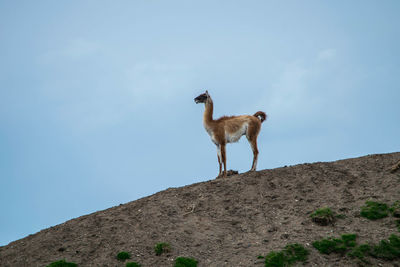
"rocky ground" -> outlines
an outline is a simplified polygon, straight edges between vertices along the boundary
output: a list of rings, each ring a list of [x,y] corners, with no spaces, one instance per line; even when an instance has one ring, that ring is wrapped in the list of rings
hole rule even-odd
[[[329,236],[338,236],[344,233],[354,233],[358,235],[357,242],[377,242],[388,237],[392,234],[400,234],[392,217],[371,221],[360,216],[360,207],[368,200],[378,201],[391,204],[400,199],[400,170],[391,171],[391,167],[400,161],[400,153],[391,153],[325,163],[302,164],[293,166],[240,174],[178,188],[171,188],[148,197],[122,205],[74,219],[9,244],[0,248],[0,266],[44,266],[61,259],[76,263],[80,266],[125,266],[124,262],[117,261],[116,256],[119,251],[128,251],[132,256],[131,261],[136,261],[144,267],[172,266],[175,259],[179,256],[193,257],[199,261],[199,266],[231,266],[235,267],[264,266],[264,261],[256,258],[260,255],[265,255],[272,250],[280,250],[290,243],[300,243],[310,250],[309,260],[299,265],[314,266],[357,266],[357,261],[348,257],[336,254],[322,255],[311,245],[313,241]],[[342,217],[329,226],[320,226],[311,221],[310,214],[320,207],[329,207]],[[157,257],[154,252],[154,245],[160,242],[170,243],[171,250]],[[371,259],[372,266],[396,266],[399,262]]]

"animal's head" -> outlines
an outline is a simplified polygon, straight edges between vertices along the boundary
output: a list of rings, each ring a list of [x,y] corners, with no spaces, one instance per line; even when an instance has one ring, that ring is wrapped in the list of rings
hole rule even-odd
[[[202,103],[207,103],[208,100],[211,99],[210,94],[209,96],[208,91],[206,91],[206,92],[200,95],[193,100],[197,103],[195,104]]]

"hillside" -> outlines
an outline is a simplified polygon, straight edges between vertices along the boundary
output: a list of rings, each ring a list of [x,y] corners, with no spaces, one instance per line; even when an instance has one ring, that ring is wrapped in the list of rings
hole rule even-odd
[[[119,251],[129,251],[132,255],[132,260],[141,263],[142,267],[173,266],[174,259],[179,256],[193,257],[199,261],[199,266],[264,266],[263,260],[256,258],[260,255],[265,255],[272,250],[279,250],[289,243],[300,243],[311,251],[306,266],[357,266],[355,259],[336,254],[322,255],[310,244],[314,241],[329,236],[338,236],[344,233],[354,233],[358,235],[357,242],[377,242],[399,232],[392,216],[378,220],[371,221],[360,216],[360,208],[368,200],[383,202],[390,204],[400,199],[400,170],[392,173],[388,171],[400,158],[400,153],[374,155],[325,163],[303,164],[230,176],[225,179],[216,179],[179,188],[171,188],[142,199],[74,219],[9,244],[0,248],[0,266],[45,266],[55,261],[62,259],[76,263],[80,266],[126,266],[115,258]],[[320,226],[311,221],[310,214],[317,209],[327,206],[342,216],[332,225]],[[154,245],[159,242],[168,242],[171,246],[171,251],[160,256],[154,255]],[[393,266],[393,262],[389,262],[372,258],[371,262],[376,266]]]

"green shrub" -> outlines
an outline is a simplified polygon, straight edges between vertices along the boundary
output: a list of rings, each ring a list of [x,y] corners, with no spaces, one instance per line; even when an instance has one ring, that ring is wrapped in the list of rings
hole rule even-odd
[[[392,214],[394,217],[399,218],[400,218],[400,201],[396,201],[391,207],[389,210]]]
[[[348,251],[347,255],[352,258],[356,258],[366,265],[370,262],[365,258],[368,256],[372,256],[379,259],[388,260],[396,260],[400,259],[400,237],[394,234],[390,236],[388,240],[383,240],[377,245],[363,244],[357,246],[356,241],[355,243],[356,235],[354,234],[343,234],[340,239],[332,237],[318,241],[313,242],[313,246],[321,253],[325,254],[329,254],[333,252],[344,254]]]
[[[373,247],[370,254],[374,257],[377,258],[386,260],[390,260],[399,259],[400,257],[400,238],[393,234],[389,237],[389,240],[383,240],[377,245],[373,246]]]
[[[351,258],[356,258],[360,260],[361,262],[368,263],[369,261],[364,258],[369,255],[371,250],[371,246],[368,244],[362,244],[352,249],[348,254]]]
[[[345,234],[341,235],[341,237],[346,247],[354,247],[356,246],[356,242],[355,242],[357,235],[355,234]]]
[[[309,253],[309,251],[299,244],[288,244],[283,250],[278,252],[274,251],[270,252],[265,258],[265,266],[268,267],[278,267],[289,266],[298,261],[306,261]]]
[[[399,232],[400,232],[400,220],[396,220],[396,222],[395,220],[396,226]]]
[[[126,262],[126,267],[141,267],[141,265],[135,262],[128,262],[127,264]]]
[[[343,253],[346,251],[346,247],[344,245],[342,240],[338,239],[329,238],[327,239],[323,239],[319,241],[316,241],[312,243],[313,247],[317,249],[320,253],[325,254],[329,254],[333,252],[338,253]]]
[[[131,256],[128,252],[122,251],[123,252],[119,252],[117,255],[117,259],[123,261],[127,259],[130,259],[131,257]]]
[[[154,249],[157,256],[161,255],[162,254],[170,251],[170,249],[171,249],[169,244],[167,243],[159,243],[155,245]]]
[[[312,221],[318,224],[325,226],[333,223],[335,218],[333,213],[331,209],[329,207],[326,207],[318,209],[317,210],[313,212],[310,216],[312,219]]]
[[[371,201],[367,201],[364,206],[361,207],[361,216],[362,216],[368,219],[373,220],[380,219],[388,216],[388,212],[389,210],[387,204],[383,203],[375,202]]]
[[[289,264],[291,264],[297,261],[306,261],[309,254],[309,251],[302,246],[302,245],[295,243],[297,244],[290,244],[285,247],[284,252],[287,255]]]
[[[198,263],[195,259],[191,258],[179,257],[175,260],[175,264],[174,267],[197,267],[197,263]]]
[[[61,261],[54,262],[49,265],[45,266],[48,267],[76,267],[77,265],[77,264],[69,262],[67,262],[64,260],[59,260]]]
[[[285,255],[283,251],[278,252],[272,251],[265,257],[265,266],[268,267],[280,267],[287,266],[287,261]]]
[[[330,237],[326,239],[321,239],[323,240],[313,242],[312,244],[320,253],[324,254],[337,253],[344,254],[347,250],[348,248],[355,247],[356,245],[356,235],[354,234],[343,234],[340,239],[338,238],[334,238]]]

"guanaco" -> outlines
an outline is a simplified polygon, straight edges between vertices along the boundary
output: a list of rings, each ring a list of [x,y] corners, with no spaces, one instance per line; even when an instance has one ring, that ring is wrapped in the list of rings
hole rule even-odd
[[[261,123],[266,120],[267,116],[264,112],[260,111],[256,112],[254,115],[224,116],[216,120],[213,119],[213,102],[207,90],[206,92],[200,95],[194,99],[196,104],[201,103],[205,103],[205,109],[203,117],[203,124],[205,129],[210,136],[212,140],[217,147],[217,154],[219,166],[219,172],[218,177],[226,177],[226,144],[236,142],[245,134],[251,146],[253,153],[253,161],[250,171],[255,171],[258,157],[257,138],[261,128]],[[222,173],[222,163],[225,170]]]

